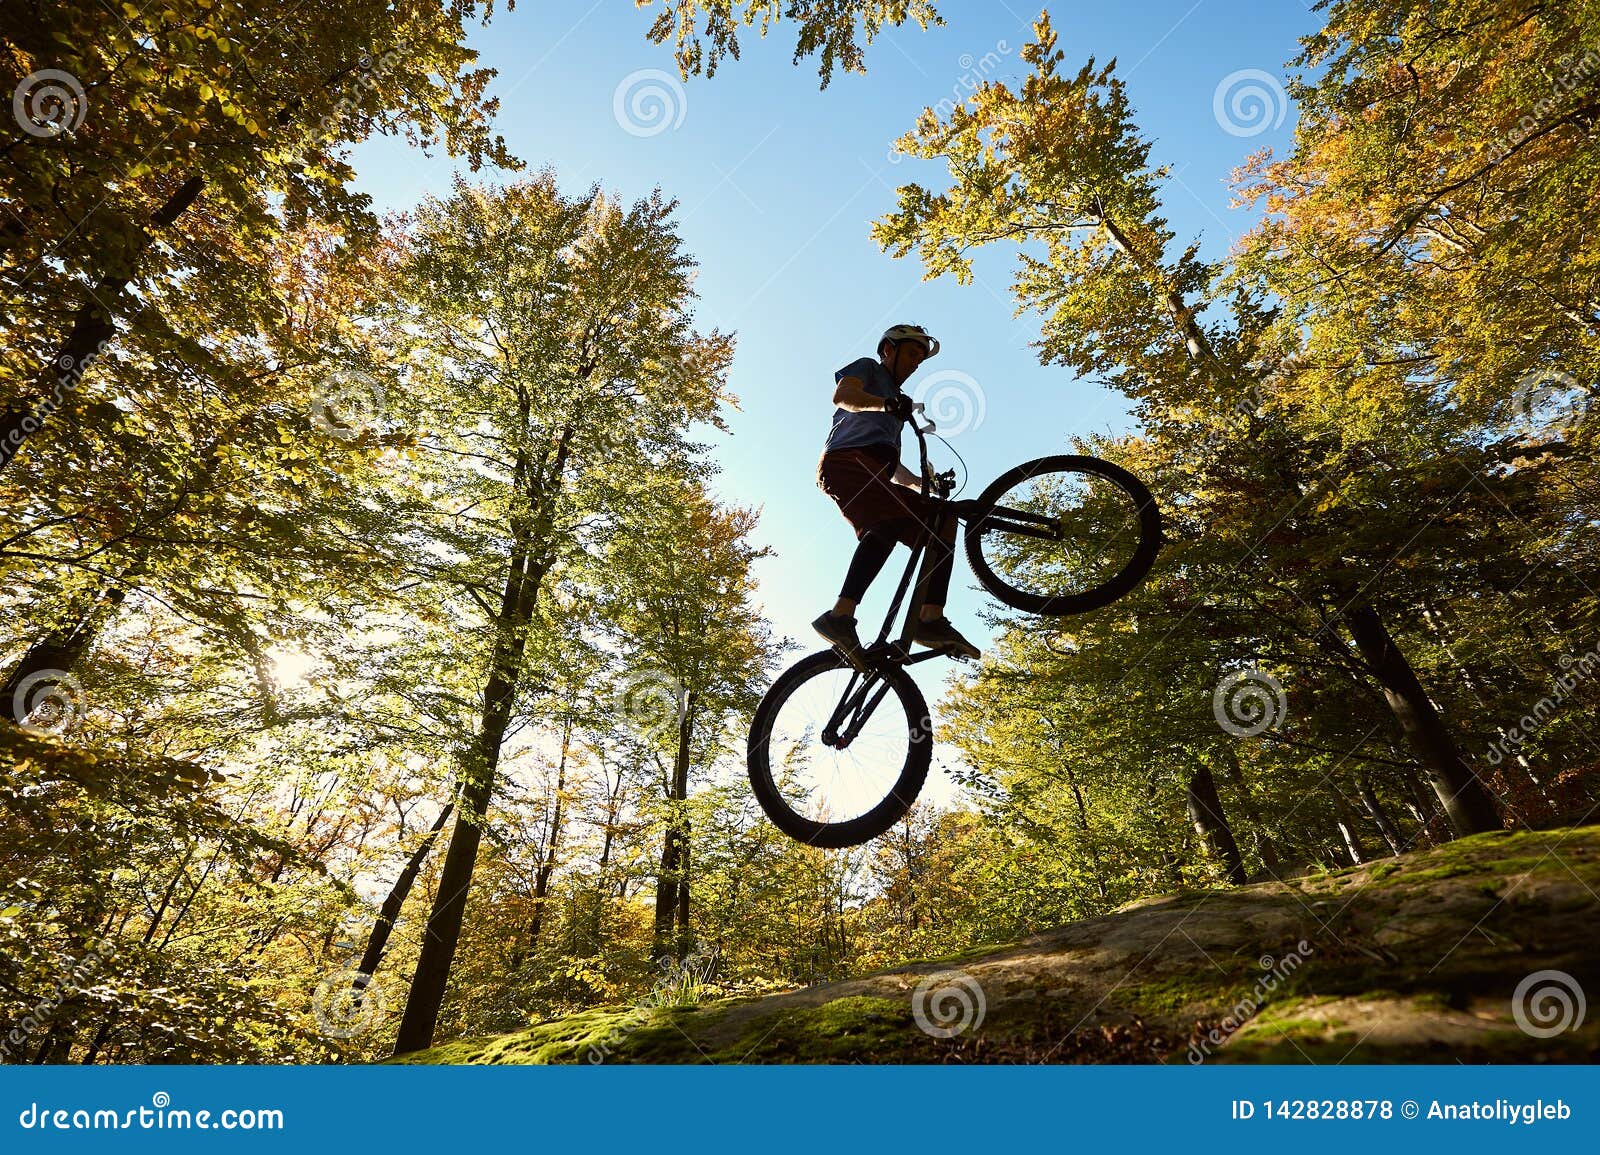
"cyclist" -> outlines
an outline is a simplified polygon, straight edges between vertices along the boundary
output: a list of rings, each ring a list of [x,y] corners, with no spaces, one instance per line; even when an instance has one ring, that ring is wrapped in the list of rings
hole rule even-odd
[[[912,400],[899,389],[924,360],[937,354],[940,343],[919,325],[898,323],[885,331],[877,347],[878,359],[863,357],[837,371],[832,424],[818,467],[818,486],[835,501],[859,540],[835,606],[811,624],[824,639],[851,654],[861,650],[853,611],[899,541],[912,548],[926,537],[930,554],[928,587],[912,640],[919,644],[976,659],[982,652],[955,629],[943,613],[952,571],[957,518],[920,492],[921,480],[899,463],[902,424],[912,417]]]

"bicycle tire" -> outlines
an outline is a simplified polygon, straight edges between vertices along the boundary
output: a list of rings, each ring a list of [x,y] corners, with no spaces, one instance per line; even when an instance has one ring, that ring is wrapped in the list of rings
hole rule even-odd
[[[754,795],[769,819],[785,834],[805,844],[827,850],[862,844],[888,831],[910,810],[925,782],[931,762],[932,739],[927,706],[919,687],[904,668],[890,664],[879,669],[905,711],[910,734],[905,763],[886,798],[866,813],[843,822],[820,822],[792,810],[773,775],[769,747],[774,720],[795,690],[817,675],[848,667],[840,653],[830,650],[809,655],[783,673],[766,693],[754,714],[747,750],[747,770]]]
[[[1152,566],[1161,544],[1161,515],[1154,498],[1138,478],[1122,467],[1089,455],[1055,455],[1028,461],[1001,474],[979,496],[965,530],[965,547],[970,567],[985,589],[1003,603],[1018,610],[1045,615],[1067,615],[1099,608],[1124,596],[1142,580]],[[1111,482],[1130,498],[1138,515],[1139,539],[1127,563],[1107,580],[1080,592],[1052,595],[1038,594],[1013,586],[995,570],[983,553],[985,518],[1004,495],[1018,483],[1051,474],[1087,474]]]

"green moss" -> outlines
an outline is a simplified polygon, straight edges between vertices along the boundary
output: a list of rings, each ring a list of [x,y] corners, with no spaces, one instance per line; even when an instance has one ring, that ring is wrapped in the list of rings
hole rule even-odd
[[[1405,873],[1404,881],[1409,884],[1418,882],[1442,880],[1478,872],[1486,867],[1478,863],[1448,862],[1442,865],[1426,869],[1410,870]]]
[[[1025,939],[1001,943],[983,943],[972,946],[955,953],[934,958],[919,958],[905,959],[894,964],[892,969],[930,968],[935,969],[945,968],[954,964],[1005,953],[1009,950],[1021,948],[1025,945]]]
[[[1424,991],[1412,996],[1413,1006],[1420,1011],[1443,1012],[1455,1009],[1456,1000],[1449,992],[1441,991]]]
[[[692,1041],[725,1013],[726,1003],[702,1008],[670,1008],[612,1007],[591,1009],[509,1035],[449,1043],[398,1060],[419,1063],[526,1064],[675,1061],[697,1062],[704,1057]]]
[[[1282,1018],[1264,1022],[1259,1020],[1252,1021],[1252,1034],[1266,1037],[1270,1039],[1320,1037],[1326,1034],[1329,1030],[1343,1025],[1338,1019]]]
[[[811,1007],[795,1008],[753,1020],[740,1038],[712,1056],[718,1062],[777,1062],[902,1061],[930,1048],[931,1039],[916,1029],[908,1002],[865,996],[849,996]]]
[[[1111,993],[1108,1000],[1121,1008],[1146,1017],[1178,1015],[1188,1009],[1203,1008],[1225,1013],[1251,994],[1251,988],[1241,983],[1237,975],[1231,980],[1224,980],[1208,967],[1204,972],[1198,969],[1171,975],[1149,982],[1123,985]]]

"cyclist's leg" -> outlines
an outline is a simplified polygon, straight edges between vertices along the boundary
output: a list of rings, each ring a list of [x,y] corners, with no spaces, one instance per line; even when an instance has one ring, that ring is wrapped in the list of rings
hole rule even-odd
[[[895,541],[914,542],[916,527],[912,517],[917,495],[891,482],[894,464],[860,450],[849,450],[826,453],[818,464],[818,485],[836,504],[857,535],[858,543],[832,614],[852,618],[855,607],[888,559]]]
[[[867,529],[860,536],[844,580],[834,612],[849,614],[863,597],[871,583],[881,571],[892,552],[897,540],[896,535],[881,524]]]
[[[924,599],[918,615],[923,620],[933,620],[942,616],[952,576],[957,527],[957,520],[943,504],[932,498],[921,506],[922,513],[914,528],[928,543],[923,569],[927,576]]]

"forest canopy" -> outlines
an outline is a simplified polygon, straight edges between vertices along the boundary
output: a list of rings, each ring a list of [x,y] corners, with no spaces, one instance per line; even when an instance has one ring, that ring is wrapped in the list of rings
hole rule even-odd
[[[737,336],[703,311],[673,189],[633,197],[512,155],[497,128],[496,78],[466,42],[493,4],[311,0],[290,24],[262,4],[184,0],[146,9],[34,1],[0,15],[7,90],[49,67],[80,77],[98,112],[74,126],[69,98],[5,128],[0,154],[0,285],[7,320],[0,392],[0,993],[6,1062],[360,1061],[524,1026],[591,1007],[768,993],[1014,939],[1151,895],[1349,866],[1486,831],[1582,820],[1600,801],[1594,386],[1600,378],[1600,92],[1594,7],[1505,0],[1332,0],[1288,67],[1299,120],[1289,150],[1250,155],[1230,181],[1255,223],[1227,255],[1209,257],[1167,219],[1173,178],[1139,124],[1138,81],[1062,42],[1042,13],[1014,76],[985,77],[958,106],[929,107],[895,145],[917,173],[880,204],[870,237],[909,277],[970,279],[976,260],[1015,260],[1009,303],[1039,324],[1039,363],[1127,398],[1132,428],[1069,446],[1127,467],[1152,489],[1167,527],[1150,577],[1116,604],[1066,619],[993,611],[994,646],[932,709],[961,790],[866,846],[828,852],[788,840],[757,808],[742,767],[753,710],[790,655],[761,608],[759,509],[722,498],[707,440],[727,433]],[[752,36],[783,35],[820,83],[865,68],[876,37],[940,23],[927,0],[650,4],[649,42],[710,90]],[[352,146],[392,134],[461,162],[451,189],[386,216],[354,189]]]

